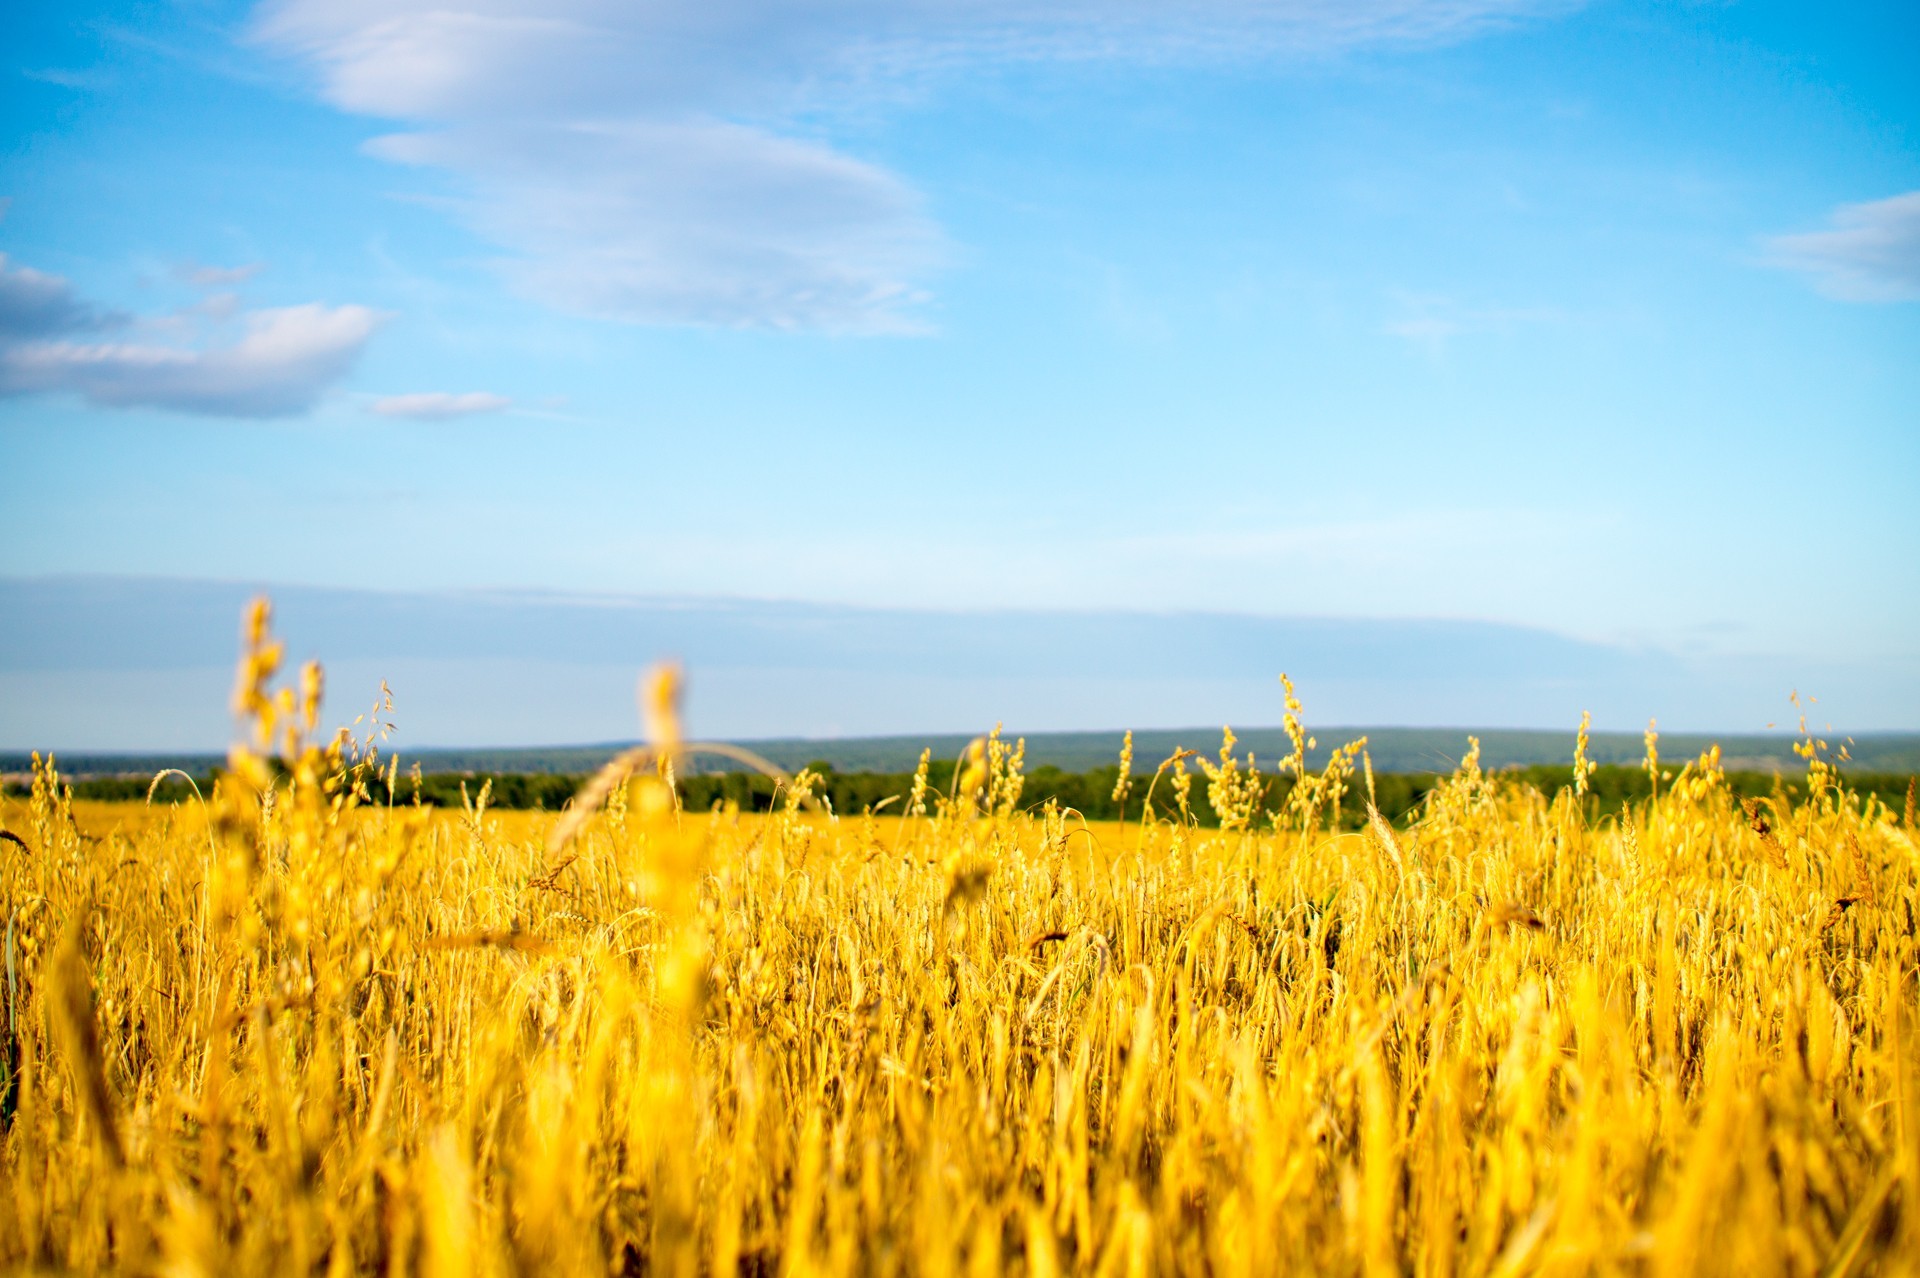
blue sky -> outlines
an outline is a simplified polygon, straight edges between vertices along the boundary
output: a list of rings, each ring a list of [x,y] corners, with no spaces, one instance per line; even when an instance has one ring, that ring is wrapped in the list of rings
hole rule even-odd
[[[1149,3],[601,3],[293,1],[13,7],[0,22],[0,450],[0,575],[116,574],[418,591],[492,588],[788,599],[883,608],[1137,610],[1490,621],[1766,672],[1781,691],[1844,661],[1861,722],[1920,727],[1920,137],[1920,18],[1910,5],[1523,3],[1513,0]]]

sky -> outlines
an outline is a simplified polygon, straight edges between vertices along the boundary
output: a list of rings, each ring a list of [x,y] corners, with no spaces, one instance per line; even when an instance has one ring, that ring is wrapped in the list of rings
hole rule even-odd
[[[656,0],[314,0],[79,3],[0,15],[0,578],[237,582],[426,595],[478,590],[797,603],[966,617],[1011,611],[1342,619],[1487,623],[1741,675],[1696,712],[1733,731],[1781,717],[1789,688],[1831,685],[1847,723],[1920,728],[1920,13],[1910,5],[1363,0],[1107,0]],[[20,666],[0,745],[99,692],[64,691],[26,720],[19,693],[55,683]],[[1111,720],[1181,714],[1183,703],[1113,694]],[[1544,699],[1487,714],[1558,725],[1567,707]],[[1404,719],[1475,721],[1472,703],[1426,701]],[[798,701],[765,729],[804,732]]]

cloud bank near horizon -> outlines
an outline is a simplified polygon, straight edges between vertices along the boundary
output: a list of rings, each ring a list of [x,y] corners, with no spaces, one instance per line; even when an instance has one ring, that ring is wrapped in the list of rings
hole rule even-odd
[[[326,661],[334,713],[348,719],[385,679],[395,690],[405,742],[414,747],[577,743],[633,737],[633,680],[654,659],[677,655],[690,669],[691,723],[700,734],[730,738],[873,735],[980,730],[998,718],[1019,732],[1276,723],[1282,669],[1299,684],[1312,723],[1569,728],[1589,709],[1602,728],[1637,729],[1656,715],[1665,731],[1744,732],[1791,720],[1786,693],[1795,686],[1821,694],[1818,714],[1846,731],[1910,730],[1920,723],[1920,667],[1758,658],[1697,660],[1490,622],[1266,617],[1202,613],[938,612],[759,601],[469,592],[426,595],[290,587],[272,592],[291,658]],[[0,609],[21,623],[0,632],[0,748],[212,749],[227,738],[226,696],[241,608],[254,591],[244,584],[123,578],[0,579]]]

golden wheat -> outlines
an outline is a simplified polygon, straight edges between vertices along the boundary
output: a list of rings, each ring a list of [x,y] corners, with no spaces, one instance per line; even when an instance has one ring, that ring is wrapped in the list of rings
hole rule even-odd
[[[1404,829],[1373,808],[1358,834],[1331,825],[1359,746],[1311,774],[1299,702],[1286,685],[1292,800],[1268,811],[1252,758],[1202,762],[1229,829],[1149,816],[1123,827],[1021,809],[1020,750],[991,735],[968,749],[953,791],[927,813],[926,762],[896,815],[679,810],[668,777],[682,746],[673,685],[652,685],[653,747],[604,777],[572,816],[371,805],[363,781],[398,773],[373,740],[316,743],[318,671],[299,698],[268,691],[280,658],[263,608],[250,623],[238,694],[251,734],[201,808],[76,805],[47,760],[24,807],[6,800],[7,1088],[0,1176],[0,1264],[19,1270],[210,1274],[1145,1274],[1920,1273],[1920,1069],[1914,1049],[1920,870],[1912,818],[1851,795],[1811,744],[1812,797],[1743,810],[1705,756],[1648,802],[1607,812],[1569,790],[1553,802],[1480,769],[1477,750]],[[1163,764],[1186,811],[1186,753]]]

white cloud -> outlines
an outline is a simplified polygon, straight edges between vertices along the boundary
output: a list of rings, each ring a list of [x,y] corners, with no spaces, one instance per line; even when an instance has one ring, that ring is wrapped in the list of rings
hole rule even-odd
[[[462,194],[455,207],[470,227],[514,255],[503,267],[523,291],[564,309],[645,322],[878,331],[912,330],[925,279],[941,259],[941,240],[909,186],[884,170],[782,129],[795,112],[837,104],[988,60],[1064,58],[1146,61],[1322,53],[1366,44],[1451,39],[1570,0],[1201,0],[1180,6],[1142,0],[631,0],[271,0],[257,12],[257,38],[308,63],[325,98],[345,110],[416,126],[373,145],[375,155],[447,172]]]
[[[1771,263],[1777,266],[1807,273],[1822,293],[1840,300],[1870,302],[1920,299],[1920,190],[1885,199],[1840,206],[1831,214],[1831,230],[1773,236],[1765,242]]]
[[[236,295],[217,292],[171,314],[137,317],[98,308],[78,296],[66,279],[10,263],[0,253],[0,396],[72,392],[99,406],[156,408],[213,416],[272,417],[303,413],[350,368],[383,316],[365,307],[311,304],[244,311]],[[259,268],[205,268],[187,264],[180,269],[181,278],[206,286],[247,279]],[[125,330],[126,340],[100,341],[101,330]]]
[[[85,342],[66,339],[39,339],[0,344],[0,394],[71,392],[104,407],[142,407],[216,416],[247,417],[287,416],[305,412],[349,369],[382,317],[365,307],[308,305],[250,311],[239,317],[240,335],[224,344],[183,345],[148,342]]]
[[[486,392],[453,393],[445,392],[424,392],[383,397],[372,402],[371,411],[379,415],[430,420],[439,420],[498,411],[508,407],[512,401],[506,397]]]

